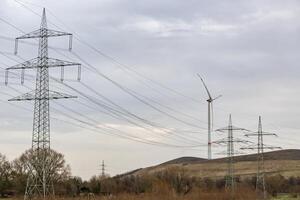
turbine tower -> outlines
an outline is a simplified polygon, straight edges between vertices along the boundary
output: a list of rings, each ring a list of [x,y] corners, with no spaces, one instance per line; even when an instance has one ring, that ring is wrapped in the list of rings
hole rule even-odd
[[[213,101],[221,97],[223,95],[216,96],[218,97],[213,98],[210,93],[207,86],[202,78],[199,74],[197,74],[199,78],[200,78],[207,93],[208,97],[207,101],[208,103],[208,158],[209,160],[212,159],[212,149],[211,136],[211,132],[213,129],[213,122],[214,118],[213,109]]]
[[[51,171],[51,157],[49,156],[50,150],[50,123],[49,100],[67,98],[76,98],[73,96],[49,90],[49,68],[56,67],[61,67],[61,81],[63,81],[63,71],[65,66],[78,66],[78,73],[80,68],[80,64],[72,62],[51,58],[48,57],[48,37],[69,36],[69,50],[71,50],[72,44],[72,34],[53,30],[47,28],[46,14],[45,9],[43,9],[42,20],[40,29],[16,38],[15,49],[15,54],[17,54],[18,42],[19,39],[39,39],[38,57],[33,59],[6,69],[6,76],[5,81],[8,85],[8,74],[10,70],[21,70],[21,83],[24,84],[24,77],[25,69],[37,69],[35,90],[9,100],[10,101],[21,101],[34,100],[33,130],[32,137],[32,157],[28,172],[28,177],[24,199],[45,199],[49,197],[54,197],[54,190]],[[80,79],[78,74],[78,80]]]
[[[269,146],[265,145],[263,141],[263,136],[278,136],[274,133],[264,132],[262,128],[262,123],[261,116],[259,116],[258,131],[253,133],[246,134],[245,136],[249,137],[254,136],[258,138],[257,144],[253,145],[254,146],[243,147],[240,149],[247,150],[257,150],[257,168],[256,187],[257,197],[260,199],[266,199],[267,195],[265,185],[265,177],[264,158],[264,151],[265,149],[272,150],[277,149],[281,149],[281,147]]]

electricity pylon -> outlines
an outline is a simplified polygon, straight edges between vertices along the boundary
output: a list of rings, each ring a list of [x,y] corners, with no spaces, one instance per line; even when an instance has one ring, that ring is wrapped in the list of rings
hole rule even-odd
[[[249,143],[249,141],[243,140],[238,138],[234,138],[233,133],[233,132],[238,131],[248,131],[247,129],[236,127],[232,125],[232,119],[230,114],[229,119],[229,123],[227,127],[221,128],[216,130],[216,131],[223,132],[228,132],[228,134],[227,138],[222,139],[218,141],[213,142],[219,144],[226,144],[227,146],[227,153],[226,151],[227,157],[227,174],[225,178],[226,183],[225,184],[225,188],[230,190],[232,196],[234,193],[235,181],[234,162],[234,156],[239,153],[234,150],[234,143]]]
[[[214,118],[213,107],[213,101],[214,101],[222,96],[223,95],[220,95],[214,98],[211,96],[210,91],[209,91],[207,86],[202,78],[199,74],[197,74],[199,78],[200,78],[207,93],[208,97],[207,101],[208,103],[208,158],[209,160],[212,159],[212,147],[211,136],[211,132],[213,129],[213,122]]]
[[[265,177],[264,158],[264,151],[265,149],[272,150],[277,149],[281,149],[281,147],[270,146],[266,146],[264,143],[263,136],[278,136],[274,133],[264,132],[263,133],[261,116],[259,116],[258,131],[253,133],[246,134],[245,136],[249,137],[253,136],[257,137],[257,144],[246,147],[242,147],[241,149],[246,150],[257,150],[257,169],[256,186],[256,190],[258,199],[266,199],[267,197],[265,185]]]
[[[103,159],[101,167],[102,174],[102,178],[106,177],[105,176],[105,166],[106,168],[104,161]]]
[[[17,101],[34,100],[34,109],[32,141],[32,150],[33,156],[31,160],[24,199],[44,199],[54,197],[54,191],[51,171],[51,158],[49,157],[50,145],[50,123],[49,100],[67,98],[76,98],[73,96],[49,90],[49,68],[54,67],[61,67],[61,81],[63,81],[63,71],[65,66],[77,66],[80,70],[80,64],[72,62],[60,60],[48,57],[48,37],[69,36],[69,48],[71,51],[72,43],[72,34],[53,30],[47,28],[46,13],[44,8],[43,11],[42,20],[40,29],[16,38],[15,49],[15,54],[17,54],[18,40],[23,39],[39,39],[38,57],[34,59],[25,62],[6,69],[6,84],[8,84],[8,74],[9,70],[22,70],[21,83],[24,84],[24,77],[25,69],[37,69],[36,82],[36,86],[35,90],[9,100],[10,101]]]

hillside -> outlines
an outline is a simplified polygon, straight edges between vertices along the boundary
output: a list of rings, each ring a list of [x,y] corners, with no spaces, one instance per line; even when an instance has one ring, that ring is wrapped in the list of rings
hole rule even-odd
[[[173,168],[177,168],[184,169],[185,173],[189,176],[200,177],[205,177],[216,178],[223,177],[226,175],[227,163],[227,158],[221,158],[210,160],[194,157],[183,157],[177,159],[171,160],[161,164],[154,166],[137,170],[136,170],[130,175],[137,175],[152,174],[157,172],[161,172],[168,169]],[[265,170],[267,174],[280,174],[286,176],[300,176],[300,150],[292,149],[286,150],[281,150],[264,153],[265,163]],[[257,164],[257,154],[252,154],[248,155],[244,155],[235,157],[235,168],[236,174],[242,177],[252,176],[256,174]]]
[[[204,162],[209,160],[201,158],[193,157],[182,157],[180,158],[179,158],[165,162],[165,163],[160,164],[160,166],[162,165],[177,164],[186,164],[199,163]]]

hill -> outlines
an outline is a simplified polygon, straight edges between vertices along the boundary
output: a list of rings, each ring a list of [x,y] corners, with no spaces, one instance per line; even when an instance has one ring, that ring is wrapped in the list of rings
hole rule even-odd
[[[159,165],[179,164],[186,164],[199,163],[207,161],[207,159],[200,158],[194,157],[182,157],[180,158],[179,158],[172,160],[166,162]]]
[[[164,163],[154,166],[137,170],[129,175],[140,175],[151,174],[164,171],[165,170],[173,168],[177,168],[184,169],[185,173],[189,176],[194,177],[203,177],[218,178],[226,176],[227,164],[227,158],[221,158],[209,160],[201,158],[193,157],[182,157],[172,160],[168,161]],[[280,174],[284,176],[300,176],[300,150],[294,149],[289,149],[287,150],[281,150],[264,153],[265,163],[265,170],[267,174]],[[242,177],[253,176],[256,174],[257,166],[257,154],[251,154],[247,155],[243,155],[234,157],[235,163],[235,173]]]

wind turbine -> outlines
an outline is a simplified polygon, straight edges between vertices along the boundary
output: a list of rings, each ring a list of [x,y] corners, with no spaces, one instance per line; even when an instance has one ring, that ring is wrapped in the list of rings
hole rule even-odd
[[[221,95],[220,95],[214,98],[211,95],[208,89],[208,88],[205,83],[201,76],[198,74],[197,74],[199,78],[200,78],[207,93],[208,97],[207,101],[208,103],[208,158],[209,160],[212,159],[212,154],[211,147],[212,149],[211,136],[211,132],[213,128],[213,117],[214,119],[213,112],[213,101],[223,96]]]

